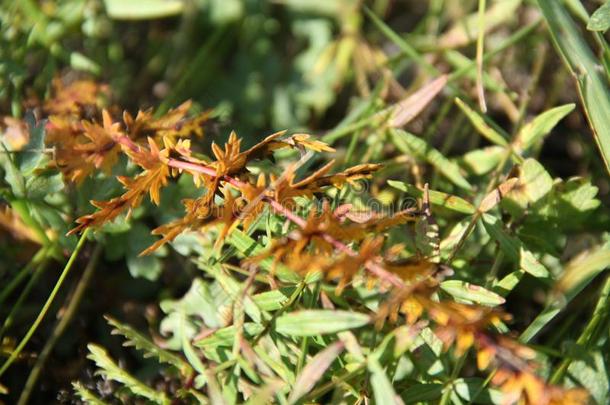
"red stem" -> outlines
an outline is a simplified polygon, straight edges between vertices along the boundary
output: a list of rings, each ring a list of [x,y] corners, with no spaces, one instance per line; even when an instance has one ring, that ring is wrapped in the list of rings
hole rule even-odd
[[[394,274],[389,272],[372,260],[370,260],[365,263],[365,268],[372,274],[396,287],[404,287],[404,283],[399,277]],[[300,227],[305,229],[306,221],[301,218],[275,200],[270,198],[264,198],[265,201],[268,202],[275,211],[288,219]],[[320,236],[326,241],[333,245],[336,249],[354,258],[358,253],[342,242],[334,238],[328,234],[324,233]]]
[[[167,162],[168,166],[187,171],[206,175],[214,178],[218,176],[217,169],[191,162],[187,162],[177,159],[171,158]],[[365,262],[365,267],[370,273],[383,280],[397,287],[404,287],[403,281],[396,275],[387,271],[383,267],[371,260]],[[275,211],[294,223],[301,228],[306,228],[306,221],[272,198],[264,197],[263,200],[270,204]],[[338,250],[350,256],[354,257],[358,254],[347,245],[328,234],[322,233],[322,238],[333,246]],[[118,142],[124,145],[135,152],[139,151],[139,146],[126,136],[118,138]],[[221,179],[238,188],[242,187],[246,184],[228,175],[223,175]]]
[[[194,163],[182,161],[171,157],[168,161],[168,166],[188,171],[206,175],[214,178],[219,176],[214,168]],[[225,175],[223,175],[221,179],[238,188],[245,186],[246,184],[232,177]]]

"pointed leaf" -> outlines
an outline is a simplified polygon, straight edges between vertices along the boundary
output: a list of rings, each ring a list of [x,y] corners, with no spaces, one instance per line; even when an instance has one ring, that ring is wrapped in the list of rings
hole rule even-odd
[[[468,214],[473,214],[476,212],[476,208],[469,202],[459,197],[434,190],[429,190],[430,203],[453,211]],[[417,198],[423,198],[423,191],[411,184],[393,180],[388,180],[389,185],[408,194]]]
[[[466,190],[472,190],[472,185],[461,175],[459,166],[445,157],[436,149],[432,147],[424,140],[403,130],[393,129],[390,133],[393,143],[402,153],[413,154],[419,158],[425,160],[433,166],[442,174],[456,185]]]
[[[324,374],[333,362],[341,353],[344,349],[344,345],[340,340],[330,345],[320,352],[309,361],[298,376],[294,384],[293,389],[288,400],[290,404],[297,402],[300,398],[311,390]]]
[[[535,277],[540,278],[548,277],[549,273],[547,269],[534,257],[533,253],[526,249],[518,238],[508,235],[501,226],[501,221],[497,218],[487,214],[483,214],[483,223],[489,235],[499,243],[501,249],[511,261],[518,263],[521,268]]]
[[[380,363],[374,358],[369,358],[367,363],[370,374],[370,380],[376,404],[385,404],[383,405],[399,404],[403,403],[399,396],[395,392],[393,386]]]
[[[610,27],[610,1],[606,1],[606,3],[601,6],[592,14],[588,23],[587,28],[592,31],[607,31]]]
[[[577,79],[577,83],[585,110],[607,170],[610,174],[610,119],[610,93],[607,78],[600,67],[600,62],[596,57],[561,1],[551,0],[538,0],[538,4],[547,23],[555,44],[568,68]]]
[[[110,18],[121,20],[141,20],[162,18],[169,17],[182,13],[184,6],[184,2],[179,0],[104,0],[106,10]]]
[[[313,336],[321,334],[331,334],[346,330],[358,328],[370,323],[371,319],[369,315],[355,312],[336,310],[305,310],[285,314],[277,318],[275,325],[275,330],[279,333],[291,336]]]
[[[528,149],[539,140],[545,136],[556,126],[558,122],[571,112],[574,108],[576,104],[567,104],[546,111],[539,115],[521,129],[517,136],[517,146],[520,146],[524,150]]]
[[[482,116],[478,113],[469,107],[468,105],[458,98],[455,98],[455,102],[466,115],[473,125],[479,132],[483,136],[493,143],[500,146],[507,146],[508,143],[504,136],[496,130],[487,124]]]
[[[450,295],[459,300],[487,306],[497,306],[505,303],[505,299],[499,295],[480,286],[459,280],[448,280],[441,283],[440,288]]]

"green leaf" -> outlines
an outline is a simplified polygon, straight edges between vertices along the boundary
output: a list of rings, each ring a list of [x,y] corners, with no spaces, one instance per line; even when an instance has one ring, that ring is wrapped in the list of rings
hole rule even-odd
[[[252,299],[259,308],[264,311],[275,311],[280,309],[289,299],[292,294],[296,289],[296,287],[289,287],[285,288],[276,289],[253,295]]]
[[[380,363],[374,358],[369,358],[367,362],[368,369],[370,373],[370,380],[376,404],[400,404],[397,395],[394,390],[393,386]]]
[[[31,175],[41,164],[45,157],[44,150],[44,137],[45,133],[44,126],[44,122],[39,122],[37,126],[34,117],[28,116],[26,119],[29,129],[29,140],[27,145],[20,151],[16,155],[16,163],[22,175],[27,176]]]
[[[229,23],[238,19],[243,15],[245,6],[243,1],[239,0],[210,0],[210,20],[215,24],[219,25]]]
[[[610,266],[610,241],[600,246],[584,251],[570,261],[566,267],[562,276],[557,285],[557,289],[565,295],[565,297],[571,299],[593,280],[599,273]]]
[[[163,18],[177,15],[182,13],[184,8],[184,2],[179,0],[104,0],[106,10],[110,18],[122,20],[139,20]]]
[[[433,190],[429,190],[430,203],[454,211],[470,215],[476,213],[476,208],[469,202],[459,197]],[[389,185],[399,190],[403,191],[412,196],[419,198],[423,198],[423,191],[413,185],[395,180],[388,180]]]
[[[292,404],[296,402],[304,395],[309,392],[322,377],[326,371],[331,365],[335,359],[339,356],[344,349],[344,345],[340,340],[327,347],[312,358],[297,377],[289,397],[288,402]]]
[[[436,149],[427,144],[424,140],[414,135],[402,130],[392,128],[389,132],[394,145],[402,152],[408,154],[413,154],[421,159],[423,159],[433,166],[442,174],[456,185],[466,190],[472,190],[472,185],[461,175],[459,166],[445,157]]]
[[[251,297],[247,294],[244,295],[244,286],[239,283],[233,278],[224,272],[220,265],[203,265],[204,270],[213,275],[217,282],[224,290],[233,302],[240,302],[240,305],[243,305],[244,309],[250,318],[256,322],[261,322],[263,315],[257,305],[253,301]]]
[[[524,342],[528,342],[562,310],[583,290],[592,282],[599,273],[610,266],[610,243],[605,244],[583,252],[573,259],[566,265],[564,273],[557,285],[557,293],[538,316],[532,322],[520,336],[520,340]]]
[[[195,346],[203,348],[231,347],[234,342],[237,330],[237,326],[233,325],[218,330],[209,336],[206,337],[195,342]],[[264,330],[264,326],[260,324],[252,322],[247,322],[243,325],[245,337],[252,337],[260,333]]]
[[[231,232],[226,241],[233,246],[242,254],[246,257],[250,257],[263,252],[264,248],[255,240],[240,230],[236,229]],[[267,258],[259,263],[261,267],[269,272],[273,272],[281,281],[295,283],[300,282],[301,278],[299,275],[280,264],[277,265],[274,272],[273,258]]]
[[[527,150],[534,144],[549,133],[557,124],[562,119],[572,111],[574,110],[575,104],[567,104],[546,111],[539,115],[521,129],[517,136],[517,145],[523,150]]]
[[[468,172],[478,176],[484,175],[495,169],[501,161],[505,153],[505,148],[497,145],[493,145],[481,149],[477,149],[470,151],[456,159],[459,165],[463,167]]]
[[[466,115],[469,119],[474,127],[478,130],[480,134],[493,143],[500,146],[507,146],[508,143],[504,135],[500,133],[487,124],[482,116],[478,113],[472,109],[460,99],[456,97],[455,102]]]
[[[453,383],[454,391],[463,399],[469,403],[482,404],[502,404],[502,392],[497,389],[489,388],[487,382],[481,378],[472,377],[470,378],[459,378]]]
[[[499,243],[501,249],[511,261],[519,264],[520,268],[537,278],[544,278],[549,276],[548,270],[534,257],[533,253],[526,249],[518,238],[509,235],[503,230],[499,219],[487,214],[483,214],[483,223],[485,228],[491,237]]]
[[[191,341],[186,332],[187,328],[190,330],[191,325],[184,312],[179,312],[180,318],[178,330],[182,339],[182,350],[186,358],[189,363],[199,374],[203,374],[206,372],[206,368],[199,356],[192,346]]]
[[[304,13],[313,13],[333,17],[339,16],[342,11],[342,3],[332,2],[325,0],[278,0],[277,2],[284,5],[288,8],[297,12]]]
[[[182,347],[182,333],[185,333],[188,339],[192,339],[202,327],[211,328],[217,328],[225,325],[226,321],[223,317],[223,313],[225,309],[230,303],[229,297],[225,291],[217,284],[209,284],[198,278],[196,278],[192,283],[190,288],[182,298],[177,300],[163,300],[160,304],[161,309],[167,316],[161,321],[160,330],[163,335],[168,336],[166,341],[167,347],[173,350],[180,350]],[[188,321],[185,327],[180,326],[185,313]]]
[[[587,25],[587,29],[594,31],[607,31],[610,27],[610,1],[606,1],[606,3],[599,7],[591,16]]]
[[[608,85],[607,78],[599,67],[602,63],[596,57],[579,30],[573,20],[563,6],[563,2],[555,0],[537,0],[539,4],[556,46],[563,57],[564,61],[576,78],[582,102],[585,108],[590,125],[594,132],[595,138],[608,172],[610,173],[610,119],[610,92]]]
[[[497,306],[505,303],[505,299],[499,295],[480,286],[459,280],[447,280],[440,283],[440,288],[447,293],[460,301],[488,306]]]
[[[401,393],[401,397],[404,398],[405,404],[410,404],[422,402],[433,401],[438,400],[442,396],[443,390],[443,384],[437,383],[416,383]]]
[[[64,184],[61,174],[45,173],[40,173],[35,176],[29,177],[26,181],[25,187],[27,191],[27,198],[31,200],[43,200],[45,197],[63,190]]]
[[[151,235],[150,230],[144,224],[137,222],[130,228],[127,239],[126,261],[130,274],[134,277],[139,277],[154,281],[158,279],[163,269],[161,260],[155,255],[140,256],[141,252],[156,241],[155,237]]]
[[[88,72],[93,74],[97,76],[101,73],[101,66],[91,59],[79,52],[72,52],[70,55],[70,64],[73,69]]]
[[[534,159],[530,158],[524,161],[521,167],[519,179],[516,187],[503,198],[502,205],[514,216],[519,216],[529,207],[545,198],[551,191],[553,187],[553,180],[542,164]],[[535,211],[533,215],[540,214]],[[537,207],[541,207],[538,203]]]
[[[115,329],[112,332],[113,335],[120,335],[127,339],[123,346],[131,346],[143,352],[145,357],[154,357],[160,361],[174,366],[185,376],[189,376],[192,372],[190,365],[179,357],[172,353],[159,347],[143,335],[128,325],[124,324],[109,316],[105,316],[106,321]]]
[[[305,310],[285,314],[277,318],[275,325],[275,330],[279,333],[291,336],[314,336],[322,334],[330,334],[342,331],[361,327],[371,322],[371,318],[369,315],[350,311],[332,310]]]
[[[519,269],[510,273],[501,279],[493,282],[493,289],[498,292],[502,296],[507,296],[516,286],[520,282],[524,275],[526,271]]]
[[[610,386],[608,376],[609,371],[607,362],[604,359],[604,352],[587,350],[588,357],[592,357],[589,361],[585,360],[577,360],[572,362],[568,368],[568,372],[571,378],[575,379],[579,383],[591,394],[597,404],[609,403],[610,399]]]
[[[79,382],[72,383],[73,388],[77,394],[86,404],[93,405],[107,405],[107,403],[97,397],[90,391],[86,388]]]
[[[88,344],[89,353],[88,358],[95,362],[101,373],[108,379],[116,381],[123,385],[134,394],[145,398],[157,404],[169,405],[170,401],[163,392],[158,392],[149,387],[139,380],[117,365],[115,361],[110,357],[105,349],[95,344]]]
[[[4,179],[11,189],[13,195],[18,198],[24,198],[26,195],[25,178],[17,166],[11,152],[6,147],[3,142],[2,145],[3,150],[0,152],[5,173]]]

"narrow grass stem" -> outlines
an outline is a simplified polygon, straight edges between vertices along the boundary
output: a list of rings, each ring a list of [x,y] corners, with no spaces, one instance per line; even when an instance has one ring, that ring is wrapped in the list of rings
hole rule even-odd
[[[42,308],[39,314],[20,342],[0,369],[0,376],[2,376],[17,358],[38,328],[42,322],[66,278],[74,264],[78,255],[82,249],[89,233],[91,232],[89,228],[84,231],[79,240],[76,247],[62,271],[59,278]]]
[[[21,282],[24,279],[28,276],[34,267],[38,266],[39,264],[48,259],[48,250],[45,246],[37,252],[27,265],[22,268],[16,276],[12,277],[9,283],[5,285],[0,293],[0,306],[13,291]]]
[[[45,260],[38,265],[32,276],[26,285],[22,290],[17,300],[12,306],[10,311],[0,328],[0,341],[8,329],[13,323],[15,317],[20,310],[24,302],[28,297],[31,291],[38,281],[40,277],[44,272],[49,262]]]
[[[76,313],[85,292],[91,280],[102,252],[102,245],[97,244],[89,261],[72,295],[68,300],[68,304],[65,310],[62,314],[39,356],[28,378],[18,401],[18,405],[27,405],[32,392],[48,358],[52,352],[57,342],[64,333]]]
[[[477,68],[476,83],[478,100],[480,108],[483,113],[487,113],[487,107],[485,99],[483,80],[484,50],[485,24],[485,18],[486,0],[479,0],[478,11],[478,30],[479,30],[476,47],[476,62]]]
[[[576,342],[577,345],[586,347],[591,344],[596,331],[601,323],[606,317],[610,310],[610,277],[607,277],[605,282],[602,288],[600,296],[594,310],[592,317],[579,337]],[[563,379],[573,359],[567,356],[560,364],[551,377],[549,381],[552,384],[559,384]]]

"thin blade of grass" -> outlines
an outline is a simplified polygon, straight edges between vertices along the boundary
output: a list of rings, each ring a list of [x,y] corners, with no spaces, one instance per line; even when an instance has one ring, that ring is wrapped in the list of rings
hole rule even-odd
[[[607,170],[610,174],[610,119],[610,92],[607,81],[600,68],[602,62],[598,60],[578,29],[574,21],[560,1],[552,0],[538,0],[539,6],[547,23],[550,32],[555,44],[565,63],[576,79],[583,105],[597,144],[599,148]]]
[[[390,136],[395,146],[402,152],[408,154],[412,154],[426,161],[436,168],[443,175],[457,186],[466,190],[472,190],[472,186],[460,172],[459,166],[442,155],[442,153],[429,145],[426,141],[412,134],[402,130],[392,129],[390,132]]]

